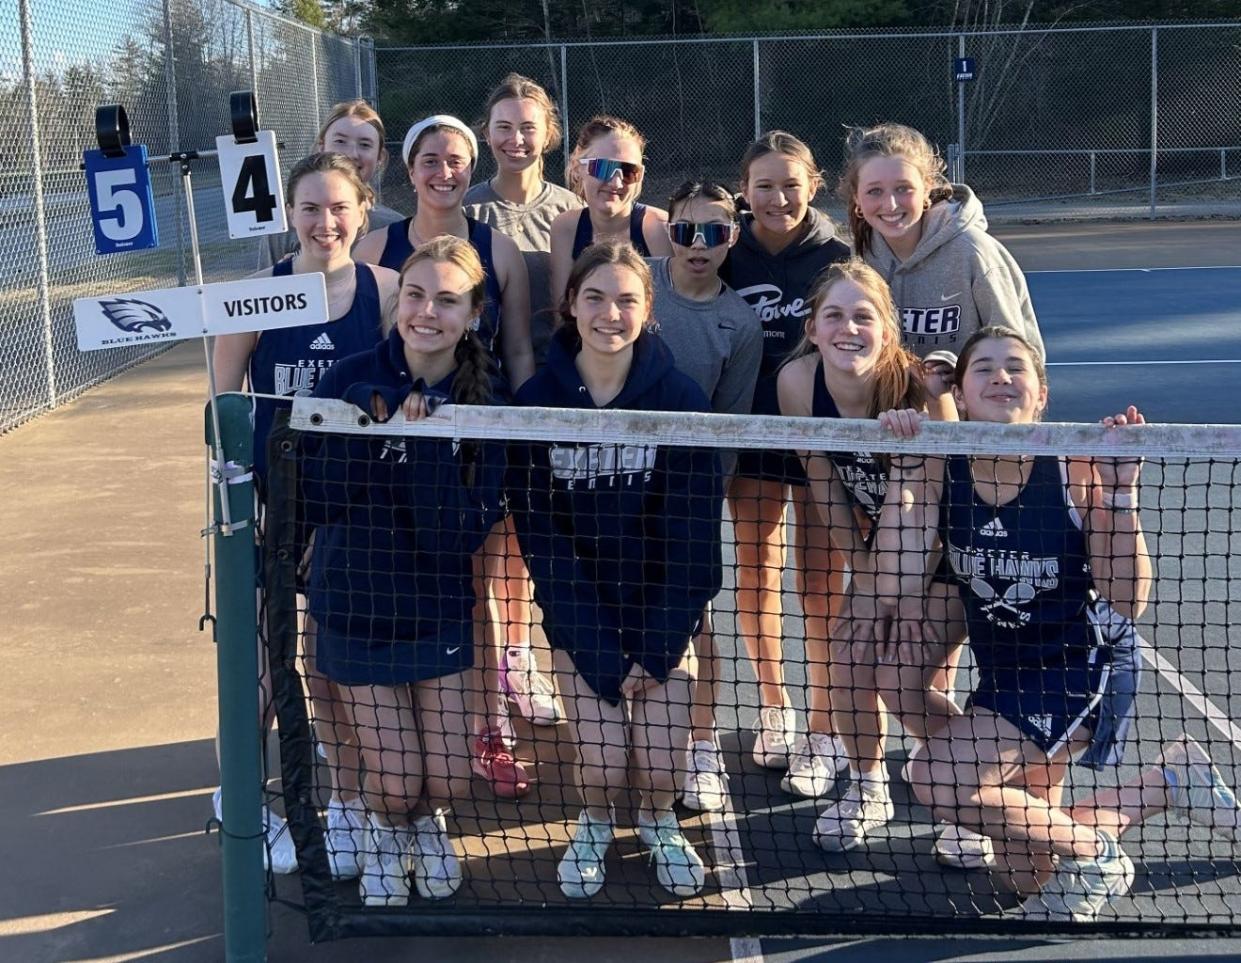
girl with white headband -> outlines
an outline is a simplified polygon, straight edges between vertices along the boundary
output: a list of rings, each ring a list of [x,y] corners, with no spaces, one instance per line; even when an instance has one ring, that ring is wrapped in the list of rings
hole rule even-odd
[[[458,118],[447,115],[433,115],[411,126],[404,139],[402,153],[418,201],[416,214],[367,235],[356,247],[356,260],[399,270],[416,247],[437,236],[450,235],[467,239],[478,253],[486,274],[486,307],[480,322],[479,336],[496,358],[514,391],[534,372],[529,319],[529,291],[525,264],[514,241],[463,213],[463,203],[478,156],[478,144],[474,132]]]

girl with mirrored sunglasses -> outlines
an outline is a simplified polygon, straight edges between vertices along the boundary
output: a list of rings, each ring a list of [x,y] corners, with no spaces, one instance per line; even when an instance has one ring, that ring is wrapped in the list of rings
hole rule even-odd
[[[563,298],[568,277],[575,259],[592,243],[626,241],[643,257],[665,257],[673,252],[666,232],[667,216],[664,211],[638,203],[644,176],[643,154],[646,139],[632,124],[615,117],[600,114],[587,122],[580,131],[567,161],[566,183],[585,203],[585,210],[564,212],[553,222],[551,244],[552,257],[551,294],[553,303],[559,303]]]

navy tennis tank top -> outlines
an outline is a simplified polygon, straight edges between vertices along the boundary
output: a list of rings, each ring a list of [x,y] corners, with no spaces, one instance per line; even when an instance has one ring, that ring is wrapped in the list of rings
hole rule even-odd
[[[646,206],[636,202],[631,211],[629,225],[629,236],[631,244],[641,257],[651,257],[652,255],[645,241],[643,227]],[[588,209],[583,209],[580,214],[575,234],[572,255],[574,261],[593,241],[593,226],[591,222]]]
[[[494,262],[492,236],[493,228],[467,216],[468,241],[478,254],[485,273],[485,304],[478,331],[479,336],[491,354],[496,357],[495,346],[501,323],[502,293]],[[399,272],[405,262],[415,251],[409,239],[409,232],[413,217],[409,217],[389,225],[384,249],[379,260],[379,265]]]
[[[339,359],[370,349],[382,339],[380,298],[374,274],[368,265],[355,264],[356,291],[349,311],[339,319],[319,324],[265,331],[260,333],[249,362],[248,379],[251,392],[287,396],[312,394],[320,373]],[[255,470],[261,479],[265,476],[267,462],[266,443],[279,402],[256,397],[253,408]],[[273,276],[292,275],[293,260],[289,257],[273,266]]]
[[[953,580],[960,586],[972,650],[980,668],[1038,667],[1079,662],[1083,654],[1100,641],[1086,608],[1093,584],[1086,538],[1077,509],[1070,504],[1064,460],[1049,456],[1036,456],[1028,481],[1015,499],[1002,506],[988,505],[978,497],[968,456],[956,455],[947,457],[940,516],[940,531]]]
[[[826,454],[851,501],[857,506],[873,521],[877,521],[887,492],[887,474],[872,454],[867,452],[837,452]],[[840,412],[825,383],[823,363],[821,358],[815,371],[812,417],[831,418],[841,418]]]

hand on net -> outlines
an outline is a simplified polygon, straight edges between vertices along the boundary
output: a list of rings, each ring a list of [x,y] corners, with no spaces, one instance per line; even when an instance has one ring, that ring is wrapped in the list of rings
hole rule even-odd
[[[898,438],[911,439],[917,436],[925,419],[925,414],[914,409],[892,409],[879,413],[878,420],[880,425]]]
[[[1126,494],[1132,492],[1137,486],[1142,460],[1141,456],[1096,457],[1092,460],[1105,496],[1109,494]],[[1125,411],[1102,419],[1101,423],[1110,430],[1121,427],[1146,424],[1145,418],[1136,406],[1130,405]]]

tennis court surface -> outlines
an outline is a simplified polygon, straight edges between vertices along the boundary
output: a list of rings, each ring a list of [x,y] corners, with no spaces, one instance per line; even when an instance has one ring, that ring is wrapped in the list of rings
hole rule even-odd
[[[211,688],[213,649],[192,625],[201,606],[201,557],[195,535],[202,522],[200,352],[187,345],[5,438],[0,474],[11,494],[0,514],[19,551],[0,563],[0,594],[20,629],[0,662],[0,716],[7,732],[30,733],[5,745],[0,814],[12,869],[0,887],[0,958],[30,960],[138,959],[211,960],[221,956],[218,856],[214,842],[200,836],[214,782]],[[1153,420],[1235,423],[1236,358],[1241,358],[1241,267],[1160,271],[1033,271],[1028,278],[1052,361],[1052,418],[1089,421],[1133,401]],[[783,796],[775,776],[749,760],[751,711],[721,719],[731,784],[731,826],[705,819],[687,824],[705,859],[771,906],[818,903],[831,912],[988,911],[988,897],[976,874],[942,872],[930,858],[931,822],[905,794],[899,775],[904,747],[893,738],[889,760],[898,807],[895,837],[852,855],[826,858],[807,843],[817,806]],[[1168,577],[1178,587],[1149,642],[1168,659],[1146,670],[1131,757],[1147,760],[1182,727],[1209,743],[1229,778],[1237,774],[1227,721],[1241,718],[1234,598],[1241,576],[1224,533],[1241,531],[1230,463],[1203,496],[1200,474],[1174,483],[1191,504],[1167,503],[1188,532],[1161,533]],[[1239,953],[1241,940],[1169,944],[1045,943],[1032,939],[859,941],[824,944],[793,940],[630,941],[555,939],[360,941],[309,947],[298,915],[278,905],[273,911],[272,959],[628,959],[640,951],[655,961],[761,958],[782,961],[889,956],[896,960],[1115,958]],[[1148,825],[1135,855],[1145,868],[1124,911],[1182,919],[1189,899],[1206,917],[1241,913],[1237,853],[1176,821]],[[554,861],[563,845],[565,825],[550,820],[522,859],[521,878],[543,881],[523,895],[556,898]],[[614,848],[616,894],[662,900],[634,840],[621,838]],[[552,734],[533,743],[548,784],[557,784],[567,748]],[[795,666],[801,648],[796,603],[786,595],[786,658]],[[476,884],[485,898],[512,892],[501,876]],[[493,829],[512,828],[519,812],[492,811]],[[738,886],[709,889],[711,901],[734,900]],[[298,900],[296,878],[278,881],[279,895]],[[31,484],[51,463],[65,467],[45,483]],[[1153,231],[1149,267],[1158,266],[1161,243]],[[550,797],[541,804],[570,814],[575,807]],[[732,625],[722,619],[718,635],[731,641]],[[1192,859],[1159,859],[1164,849]],[[1196,690],[1215,707],[1202,712]]]

